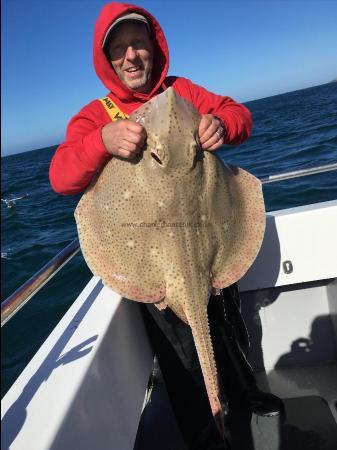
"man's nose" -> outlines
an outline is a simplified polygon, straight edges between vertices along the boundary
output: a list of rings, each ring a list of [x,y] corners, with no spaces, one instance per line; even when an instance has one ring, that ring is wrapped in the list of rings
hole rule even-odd
[[[131,46],[128,46],[126,50],[125,57],[130,60],[135,59],[137,57],[137,53],[134,47],[130,45]]]

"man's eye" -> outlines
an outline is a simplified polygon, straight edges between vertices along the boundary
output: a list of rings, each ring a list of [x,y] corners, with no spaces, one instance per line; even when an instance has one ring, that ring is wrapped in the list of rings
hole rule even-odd
[[[144,45],[144,40],[142,39],[138,39],[134,41],[134,46],[136,47],[140,47]]]
[[[122,57],[124,52],[124,49],[122,45],[120,44],[115,44],[111,46],[109,51],[110,53],[110,58],[113,59],[118,59]]]

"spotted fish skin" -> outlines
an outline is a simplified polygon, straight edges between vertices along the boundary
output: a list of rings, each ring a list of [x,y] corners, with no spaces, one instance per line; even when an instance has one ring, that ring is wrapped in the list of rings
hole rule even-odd
[[[169,306],[177,316],[191,327],[211,408],[220,434],[224,433],[224,420],[221,395],[207,317],[207,307],[211,287],[224,288],[240,279],[254,261],[262,242],[265,226],[265,214],[261,183],[249,173],[239,168],[225,166],[212,152],[204,152],[198,144],[198,129],[200,116],[193,106],[170,88],[133,112],[131,119],[141,123],[147,130],[147,144],[142,154],[132,161],[123,160],[115,157],[109,161],[96,181],[91,184],[77,206],[75,214],[82,251],[88,265],[94,274],[101,277],[105,284],[128,299],[156,304],[159,309]]]

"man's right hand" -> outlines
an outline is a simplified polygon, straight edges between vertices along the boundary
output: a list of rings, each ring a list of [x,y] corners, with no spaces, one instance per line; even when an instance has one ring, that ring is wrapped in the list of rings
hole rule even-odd
[[[119,156],[126,159],[133,159],[143,148],[147,136],[145,128],[132,120],[125,119],[109,123],[102,128],[102,139],[108,153],[112,155]]]

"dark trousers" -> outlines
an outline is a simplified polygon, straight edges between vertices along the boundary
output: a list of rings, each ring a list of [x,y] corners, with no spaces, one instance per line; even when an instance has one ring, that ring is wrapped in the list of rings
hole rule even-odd
[[[143,304],[142,309],[145,323],[153,350],[157,357],[174,413],[184,440],[189,448],[207,450],[209,444],[219,440],[219,436],[212,416],[195,346],[190,327],[183,322],[168,308],[160,311],[151,304]],[[224,289],[219,296],[211,296],[208,307],[208,313],[212,340],[217,364],[227,408],[231,409],[231,404],[241,397],[250,386],[255,384],[254,376],[245,356],[249,344],[247,332],[240,311],[240,300],[237,285]]]

